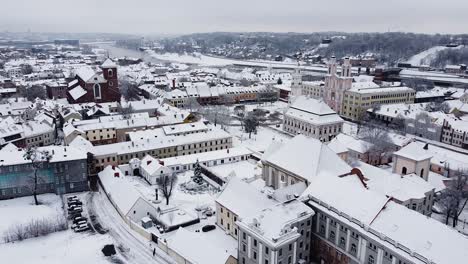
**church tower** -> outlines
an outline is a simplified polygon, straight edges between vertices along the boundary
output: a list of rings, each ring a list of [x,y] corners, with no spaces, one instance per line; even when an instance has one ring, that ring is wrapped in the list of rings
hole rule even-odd
[[[302,73],[300,68],[299,61],[298,64],[297,68],[294,69],[294,73],[292,75],[291,89],[291,93],[290,96],[298,96],[302,95],[303,84],[302,83]]]
[[[351,65],[350,60],[347,56],[345,59],[344,57],[344,61],[342,66],[341,77],[351,77]]]
[[[101,67],[103,76],[106,81],[106,86],[102,92],[103,95],[106,99],[106,101],[120,101],[120,96],[121,96],[119,88],[117,69],[117,66],[115,62],[108,58],[104,62],[100,67]]]
[[[342,109],[341,109],[345,91],[349,90],[352,86],[353,80],[351,70],[351,66],[349,58],[345,58],[341,67],[341,72],[338,76],[337,69],[338,65],[335,57],[331,57],[331,58],[328,64],[328,73],[325,77],[325,83],[323,93],[323,98],[327,105],[331,107],[334,111],[340,114],[342,113]]]

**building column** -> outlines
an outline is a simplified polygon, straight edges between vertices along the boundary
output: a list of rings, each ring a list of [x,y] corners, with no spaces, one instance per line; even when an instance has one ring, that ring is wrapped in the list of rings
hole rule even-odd
[[[348,228],[347,233],[346,240],[346,244],[345,248],[346,252],[349,252],[350,248],[350,236],[351,232]]]
[[[279,252],[275,251],[271,251],[271,255],[270,260],[272,261],[270,261],[272,264],[276,263],[277,259],[277,253]]]
[[[330,220],[328,217],[326,220],[325,236],[326,239],[328,239],[329,235],[329,224]]]
[[[320,214],[321,213],[317,212],[316,217],[317,221],[316,222],[316,233],[319,233],[320,223]]]
[[[381,248],[377,248],[377,257],[376,264],[382,264],[383,262],[383,250]]]
[[[261,264],[262,262],[263,253],[262,255],[263,252],[263,244],[259,243],[258,246],[259,244],[258,259],[258,263]]]
[[[339,241],[340,230],[340,226],[337,222],[336,230],[335,241],[335,245],[337,245],[338,247],[339,243],[338,245]]]
[[[247,242],[247,253],[249,260],[251,257],[251,237],[252,236],[248,235]]]
[[[360,263],[365,263],[365,255],[366,251],[367,241],[359,237],[358,259],[362,262]]]
[[[296,263],[296,259],[297,251],[296,253],[297,249],[297,241],[295,241],[293,247],[293,261],[291,262]]]

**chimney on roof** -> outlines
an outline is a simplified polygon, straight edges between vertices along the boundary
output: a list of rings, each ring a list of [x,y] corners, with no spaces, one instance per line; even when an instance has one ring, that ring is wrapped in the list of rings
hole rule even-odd
[[[424,150],[428,150],[428,144],[427,142],[423,148]]]
[[[112,165],[112,170],[115,170],[115,165]]]

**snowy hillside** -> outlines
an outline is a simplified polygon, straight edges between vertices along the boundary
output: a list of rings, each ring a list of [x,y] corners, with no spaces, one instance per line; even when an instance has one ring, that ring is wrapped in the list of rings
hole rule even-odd
[[[455,49],[461,47],[452,48],[444,46],[435,46],[431,48],[417,54],[411,57],[407,62],[414,66],[428,65],[432,64],[431,63],[436,57],[438,53],[439,52],[443,50],[450,49]]]

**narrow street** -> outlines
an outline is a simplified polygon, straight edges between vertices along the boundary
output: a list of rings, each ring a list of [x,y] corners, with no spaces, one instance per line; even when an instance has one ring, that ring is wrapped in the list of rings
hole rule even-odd
[[[88,205],[88,213],[92,221],[91,220],[93,228],[99,233],[107,232],[118,243],[115,247],[122,257],[124,262],[129,263],[137,263],[146,264],[151,263],[170,264],[174,263],[167,255],[158,248],[156,250],[156,256],[152,255],[154,244],[150,247],[150,242],[146,240],[130,229],[110,202],[105,194],[101,190],[98,192],[90,192],[87,197]]]

